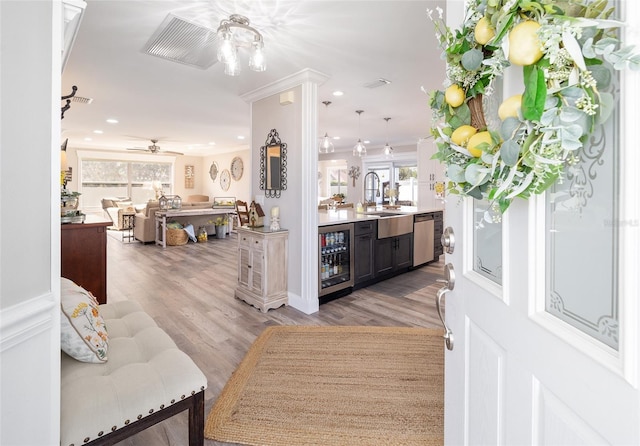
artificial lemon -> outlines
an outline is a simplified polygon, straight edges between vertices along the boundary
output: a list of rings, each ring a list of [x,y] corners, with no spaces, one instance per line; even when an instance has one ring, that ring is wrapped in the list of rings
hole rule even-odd
[[[518,118],[518,110],[520,110],[522,103],[522,94],[518,94],[510,97],[501,103],[498,109],[498,114],[501,120],[503,121],[509,117]]]
[[[492,39],[495,35],[495,31],[490,21],[486,17],[482,17],[477,23],[474,30],[474,37],[477,43],[484,45]]]
[[[487,131],[482,131],[471,136],[467,144],[467,149],[471,154],[473,156],[477,158],[481,156],[483,151],[477,147],[483,143],[492,144],[492,139],[491,134]]]
[[[448,104],[454,108],[460,106],[464,102],[465,96],[464,90],[460,86],[456,84],[452,84],[452,85],[448,87],[445,91],[445,100]]]
[[[513,64],[521,66],[525,66],[534,64],[542,57],[541,44],[537,35],[537,31],[540,27],[540,24],[534,21],[524,21],[515,26],[509,33],[509,61]]]
[[[478,130],[474,127],[469,125],[463,125],[459,127],[452,133],[451,138],[452,142],[460,146],[464,146],[468,141],[470,137],[474,135]]]

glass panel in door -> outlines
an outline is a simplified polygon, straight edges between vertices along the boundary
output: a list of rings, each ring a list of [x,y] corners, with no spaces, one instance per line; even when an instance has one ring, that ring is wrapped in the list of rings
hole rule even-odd
[[[616,108],[611,118],[604,126],[600,126],[582,150],[577,155],[576,163],[568,170],[565,179],[548,190],[546,201],[546,292],[545,311],[614,349],[618,349],[619,316],[617,284],[618,269],[617,252],[619,224],[618,217],[619,142],[617,138],[620,112]],[[619,80],[615,77],[608,91],[619,96]]]
[[[502,285],[502,222],[494,220],[492,217],[494,214],[490,204],[485,200],[473,200],[473,270],[480,275],[490,280],[499,285]]]

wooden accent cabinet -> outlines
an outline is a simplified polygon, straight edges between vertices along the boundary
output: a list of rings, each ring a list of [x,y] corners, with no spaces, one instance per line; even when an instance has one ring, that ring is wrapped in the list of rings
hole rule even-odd
[[[73,281],[92,293],[101,305],[107,302],[107,238],[106,228],[113,223],[109,220],[88,216],[84,223],[74,224],[61,224],[61,275]]]
[[[288,304],[288,276],[287,272],[288,244],[288,231],[282,230],[273,232],[266,228],[252,228],[238,227],[238,283],[235,292],[236,297],[259,309],[263,312]]]

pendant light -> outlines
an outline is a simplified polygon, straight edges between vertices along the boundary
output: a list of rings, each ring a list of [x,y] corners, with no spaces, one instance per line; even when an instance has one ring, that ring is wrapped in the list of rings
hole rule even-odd
[[[326,153],[332,153],[335,151],[334,146],[326,131],[324,137],[320,137],[319,148],[319,153],[323,154]],[[325,106],[328,110],[328,106],[332,103],[329,101],[324,101],[322,102]]]
[[[353,149],[353,156],[355,156],[362,157],[366,155],[366,147],[362,141],[360,137],[361,128],[360,123],[361,115],[363,112],[363,110],[355,110],[358,115],[358,133],[359,137],[357,142]]]
[[[386,134],[387,132],[386,139],[387,141],[383,149],[383,154],[388,158],[393,157],[393,151],[394,149],[389,145],[388,140],[389,140],[388,133],[388,123],[391,118],[389,117],[383,118],[386,122]]]

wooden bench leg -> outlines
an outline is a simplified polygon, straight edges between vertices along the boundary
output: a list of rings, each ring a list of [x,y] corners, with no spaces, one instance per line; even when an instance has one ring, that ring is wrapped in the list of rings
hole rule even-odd
[[[192,404],[189,410],[189,446],[203,446],[204,442],[204,425],[205,421],[204,414],[204,390],[192,396]]]

